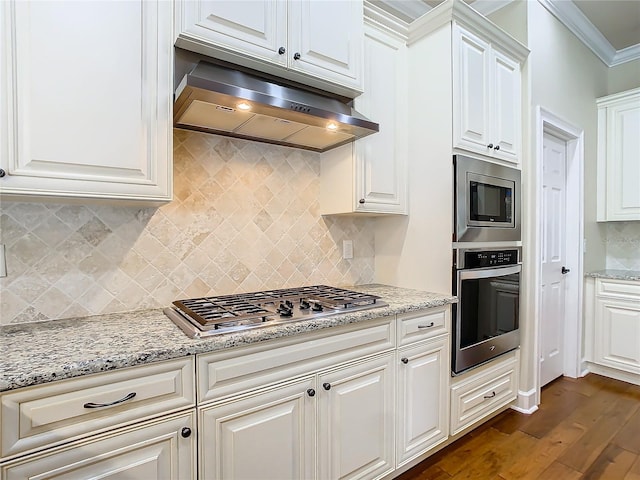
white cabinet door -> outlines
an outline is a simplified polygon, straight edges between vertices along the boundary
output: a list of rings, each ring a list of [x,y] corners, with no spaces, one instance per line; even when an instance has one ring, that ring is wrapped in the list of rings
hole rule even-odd
[[[520,64],[477,35],[465,30],[458,25],[454,25],[453,34],[453,147],[516,163],[519,161],[521,137],[521,83]]]
[[[407,155],[407,113],[408,105],[407,78],[407,52],[405,42],[366,24],[365,28],[363,85],[365,92],[354,100],[354,106],[362,114],[380,124],[380,131],[365,138],[356,141],[354,145],[348,145],[323,153],[321,157],[321,176],[320,199],[321,214],[341,214],[350,213],[375,214],[407,214]]]
[[[2,480],[22,480],[26,478],[38,478],[74,480],[113,478],[124,479],[164,479],[187,480],[196,478],[195,466],[196,462],[195,448],[196,436],[193,432],[195,428],[195,414],[191,413],[160,420],[135,428],[105,435],[80,443],[76,442],[60,448],[25,457],[2,466]]]
[[[640,88],[607,97],[598,100],[598,221],[627,221],[640,220],[640,161],[640,134]]]
[[[283,77],[342,95],[354,95],[361,91],[363,12],[363,0],[342,0],[328,1],[306,0],[252,0],[248,1],[216,0],[178,0],[175,5],[176,13],[176,46],[274,75]]]
[[[94,198],[136,201],[164,202],[171,200],[172,121],[171,117],[173,80],[172,9],[170,2],[140,0],[125,2],[97,1],[25,2],[11,0],[0,5],[3,66],[0,81],[0,102],[2,106],[0,167],[7,173],[0,183],[5,198],[21,199],[31,196],[58,198]]]
[[[494,49],[492,53],[492,76],[493,82],[491,106],[493,110],[491,115],[493,130],[491,141],[493,142],[493,156],[514,162],[518,162],[518,157],[520,149],[521,125],[521,79],[519,63]]]
[[[397,453],[396,462],[399,467],[445,440],[448,435],[448,414],[449,344],[449,335],[425,343],[421,343],[398,350],[398,394]]]
[[[198,1],[186,0],[176,2],[176,30],[180,38],[195,43],[215,45],[231,52],[240,53],[268,62],[287,66],[286,44],[287,40],[287,2],[282,0],[204,0]],[[286,50],[279,54],[281,47]]]
[[[491,55],[489,43],[477,36],[463,30],[455,25],[453,36],[453,53],[454,57],[453,68],[454,147],[464,148],[487,154],[492,154],[491,128],[490,123]]]
[[[328,2],[309,0],[294,0],[289,2],[288,41],[289,53],[288,57],[290,68],[318,77],[360,89],[361,75],[363,40],[363,4],[361,0],[341,0]]]
[[[640,374],[640,301],[630,296],[628,300],[605,298],[598,298],[596,302],[595,345],[595,362],[604,365],[633,373]]]
[[[301,380],[215,406],[201,409],[199,423],[200,478],[209,480],[258,479],[310,479],[315,477],[315,386],[314,377],[308,377]]]
[[[378,478],[394,469],[393,455],[394,417],[394,379],[393,354],[387,354],[345,368],[319,375],[318,386],[318,479]]]

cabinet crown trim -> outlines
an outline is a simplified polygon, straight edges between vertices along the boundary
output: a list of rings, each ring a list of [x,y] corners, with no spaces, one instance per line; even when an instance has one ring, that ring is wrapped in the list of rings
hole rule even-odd
[[[598,107],[605,107],[613,104],[618,101],[623,100],[627,101],[636,97],[640,98],[640,87],[633,89],[612,94],[602,97],[596,99],[596,103]]]
[[[408,45],[414,43],[450,22],[455,22],[478,33],[491,43],[496,43],[499,49],[503,51],[520,63],[524,62],[529,53],[529,49],[498,26],[469,6],[462,0],[447,0],[431,10],[416,20],[409,26]]]

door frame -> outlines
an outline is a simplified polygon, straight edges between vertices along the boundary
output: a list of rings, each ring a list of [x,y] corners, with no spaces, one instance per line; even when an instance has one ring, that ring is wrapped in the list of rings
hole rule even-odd
[[[583,294],[584,182],[584,130],[562,119],[550,111],[538,105],[536,109],[535,188],[535,195],[537,199],[535,210],[535,218],[531,223],[535,239],[534,256],[534,300],[535,364],[534,373],[536,389],[536,406],[540,401],[540,362],[541,330],[540,326],[541,296],[539,284],[542,276],[542,230],[543,214],[542,210],[543,156],[544,134],[550,134],[566,142],[566,217],[578,220],[567,225],[566,245],[575,247],[566,249],[566,261],[572,271],[566,278],[566,298],[576,298],[577,302],[565,302],[564,375],[574,378],[582,376]],[[577,250],[574,245],[581,245]]]

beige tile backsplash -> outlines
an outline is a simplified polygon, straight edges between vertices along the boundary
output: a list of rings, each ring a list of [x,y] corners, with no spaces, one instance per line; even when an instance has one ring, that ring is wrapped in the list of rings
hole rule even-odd
[[[607,223],[606,246],[606,267],[609,269],[616,269],[640,271],[640,221],[628,222],[611,222]]]
[[[348,285],[372,282],[374,273],[374,236],[371,218],[320,217],[318,201],[320,163],[318,154],[301,150],[178,130],[174,130],[174,201],[159,208],[2,202],[0,221],[0,242],[6,245],[8,276],[0,279],[0,324],[30,322],[167,306],[174,300],[181,298],[322,283]],[[342,260],[341,249],[344,238],[354,241],[354,259]]]

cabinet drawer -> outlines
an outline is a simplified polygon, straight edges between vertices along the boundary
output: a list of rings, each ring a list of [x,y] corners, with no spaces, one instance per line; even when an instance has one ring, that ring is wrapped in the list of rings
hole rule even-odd
[[[436,336],[447,332],[449,323],[450,310],[449,306],[445,307],[440,307],[436,309],[419,311],[398,315],[397,327],[398,331],[398,346],[406,345],[421,340]]]
[[[597,279],[596,284],[596,295],[618,298],[623,298],[633,300],[640,299],[640,282],[636,282],[610,279]]]
[[[131,422],[137,422],[154,416],[194,405],[195,401],[193,356],[179,359],[61,381],[7,392],[1,396],[0,415],[2,426],[1,453],[5,457],[61,443]]]
[[[217,353],[197,355],[198,402],[218,400],[252,389],[269,385],[295,376],[308,374],[316,370],[371,354],[379,353],[394,347],[395,341],[393,316],[369,321],[365,328],[362,323],[331,329],[335,333],[330,333],[326,330],[279,340],[270,341],[246,347],[228,349]]]
[[[456,434],[486,416],[515,399],[517,395],[517,356],[512,354],[509,358],[499,361],[498,365],[493,365],[488,369],[456,379],[451,390],[451,433]]]

